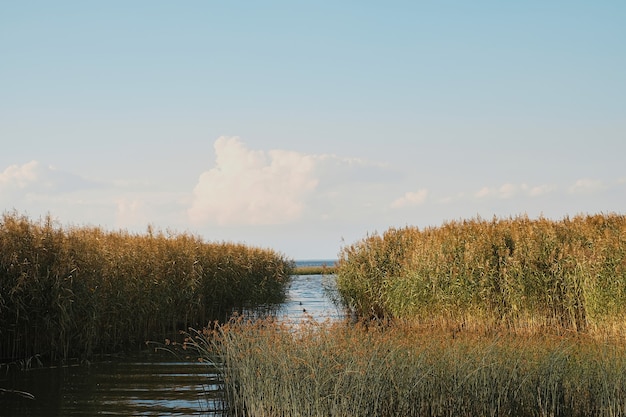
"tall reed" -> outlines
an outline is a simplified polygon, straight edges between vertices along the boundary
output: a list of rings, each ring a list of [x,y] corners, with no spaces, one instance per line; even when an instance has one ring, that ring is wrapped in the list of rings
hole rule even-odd
[[[256,305],[278,303],[284,298],[287,284],[294,267],[293,262],[271,250],[224,242],[208,243],[195,235],[155,232],[150,228],[146,234],[132,234],[125,231],[106,231],[97,227],[60,227],[49,216],[37,223],[14,212],[3,214],[0,223],[0,360],[22,358],[38,354],[54,359],[83,356],[140,346],[147,340],[159,340],[189,326],[201,327],[214,319],[228,317],[233,311]]]
[[[403,326],[397,323],[391,326],[304,323],[295,331],[290,325],[269,321],[249,321],[238,319],[192,341],[191,345],[200,346],[208,358],[213,345],[224,359],[223,376],[230,411],[233,416],[273,417],[280,416],[416,416],[423,417],[456,416],[553,416],[626,416],[626,348],[621,344],[606,344],[593,339],[551,336],[529,337],[508,335],[504,337],[466,332],[456,334]]]
[[[611,324],[621,323],[626,315],[626,216],[614,214],[583,215],[554,221],[543,218],[532,220],[525,216],[503,219],[484,220],[480,218],[446,223],[440,227],[390,229],[381,235],[375,234],[342,249],[338,265],[337,286],[344,302],[358,317],[400,318],[426,322],[434,320],[462,325],[475,321],[508,327],[546,326],[578,331],[601,331]]]

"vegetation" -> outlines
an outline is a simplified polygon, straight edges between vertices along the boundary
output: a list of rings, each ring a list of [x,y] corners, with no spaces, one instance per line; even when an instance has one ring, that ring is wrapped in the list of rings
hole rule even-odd
[[[346,322],[294,323],[238,315],[223,324],[217,323],[185,338],[183,349],[195,348],[207,361],[218,357],[230,413],[237,417],[320,416],[626,416],[626,327],[626,215],[608,214],[550,220],[542,218],[475,219],[447,223],[437,228],[408,227],[370,236],[342,250],[336,272],[339,295],[352,314]],[[45,352],[57,357],[101,351],[140,342],[174,330],[201,326],[210,319],[250,305],[278,302],[295,265],[271,251],[224,243],[208,244],[190,235],[108,233],[96,228],[60,229],[48,219],[36,224],[16,215],[5,215],[0,228],[0,353],[6,356]]]
[[[295,271],[294,269],[294,274],[299,275],[328,275],[336,273],[336,269],[335,265],[323,265],[319,266],[296,266]]]
[[[203,336],[190,340],[190,344],[206,352],[216,348],[224,361],[223,378],[231,414],[235,416],[273,417],[278,416],[472,416],[622,416],[626,414],[626,348],[620,343],[610,344],[583,337],[508,335],[445,332],[395,323],[391,326],[336,323],[304,323],[295,331],[291,325],[270,321],[247,321],[240,318]]]
[[[229,243],[206,243],[196,236],[185,234],[166,234],[149,229],[145,235],[133,234],[124,231],[108,232],[96,227],[59,227],[49,216],[37,223],[15,213],[5,213],[0,220],[0,361],[39,355],[55,360],[123,350],[142,345],[147,340],[161,340],[189,326],[201,327],[212,320],[229,316],[234,310],[256,305],[282,302],[294,263],[273,251]]]
[[[481,218],[447,223],[440,227],[421,230],[415,227],[389,230],[382,235],[372,235],[342,250],[338,266],[337,288],[345,303],[357,317],[398,318],[423,323],[433,322],[446,323],[456,326],[489,325],[523,329],[530,327],[560,328],[565,331],[621,331],[626,311],[626,216],[613,214],[582,216],[555,221],[542,218],[532,220],[525,216],[487,221]]]
[[[626,217],[613,214],[566,218],[560,221],[522,217],[487,220],[477,219],[448,223],[439,228],[415,228],[391,229],[382,235],[372,235],[342,250],[337,272],[337,285],[344,304],[352,310],[352,321],[318,324],[313,321],[297,325],[267,320],[246,320],[240,317],[188,341],[205,352],[216,350],[224,362],[223,379],[233,416],[372,416],[625,416],[626,408],[626,356],[624,319],[626,314]]]

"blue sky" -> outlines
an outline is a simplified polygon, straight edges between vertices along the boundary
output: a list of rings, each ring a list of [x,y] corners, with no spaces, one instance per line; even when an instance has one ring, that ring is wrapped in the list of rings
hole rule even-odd
[[[431,2],[311,1],[224,2],[208,1],[151,1],[40,1],[0,2],[0,209],[38,217],[49,213],[64,225],[95,225],[144,233],[149,224],[158,229],[196,233],[208,240],[226,240],[273,248],[295,259],[335,258],[342,247],[369,234],[404,225],[435,226],[459,218],[526,215],[558,219],[582,213],[625,212],[626,192],[626,1]]]

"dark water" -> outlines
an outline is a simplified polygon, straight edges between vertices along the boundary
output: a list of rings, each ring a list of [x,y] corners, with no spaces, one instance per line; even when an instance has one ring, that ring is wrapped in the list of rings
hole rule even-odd
[[[31,416],[36,417],[108,415],[113,416],[222,416],[224,407],[221,401],[219,378],[213,366],[195,361],[193,357],[182,358],[170,353],[159,352],[95,362],[89,365],[35,369],[17,372],[0,369],[0,389],[20,391],[34,395],[34,399],[25,398],[14,392],[0,392],[0,416]],[[277,313],[279,318],[295,322],[307,318],[318,320],[336,319],[342,315],[331,301],[334,285],[334,276],[311,275],[294,277],[288,293],[288,299]]]
[[[13,416],[78,416],[101,415],[124,416],[201,416],[222,415],[217,411],[223,409],[220,399],[219,383],[215,370],[206,364],[172,359],[173,356],[155,355],[138,356],[132,359],[116,359],[86,365],[55,368],[34,369],[0,376],[0,386],[34,394],[34,399],[23,398],[16,393],[6,393],[0,397],[0,415]]]

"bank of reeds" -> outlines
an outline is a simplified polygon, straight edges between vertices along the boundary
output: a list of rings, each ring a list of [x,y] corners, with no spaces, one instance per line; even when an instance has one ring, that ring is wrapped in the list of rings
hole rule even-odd
[[[381,235],[375,234],[342,249],[338,265],[337,287],[346,305],[359,317],[395,318],[410,319],[420,323],[446,322],[453,326],[489,325],[513,328],[543,327],[586,332],[624,332],[622,324],[626,315],[626,216],[615,214],[574,216],[555,221],[544,218],[532,219],[525,216],[492,220],[476,219],[448,222],[439,227],[390,229]]]
[[[148,340],[158,340],[191,326],[200,328],[210,321],[229,316],[233,310],[282,301],[294,264],[282,255],[271,250],[224,242],[208,243],[197,236],[186,234],[166,234],[149,229],[146,234],[132,234],[125,231],[106,231],[98,227],[60,227],[49,217],[36,222],[14,212],[4,214],[0,221],[0,361],[39,355],[55,360],[135,348]]]
[[[330,275],[336,273],[336,268],[334,264],[329,266],[325,265],[320,266],[296,266],[295,271],[294,269],[294,274],[299,275]]]
[[[211,340],[224,361],[223,378],[231,415],[240,417],[317,416],[407,416],[431,417],[526,416],[626,416],[626,347],[581,337],[508,335],[504,337],[465,331],[459,334],[403,326],[396,323],[392,326],[305,323],[295,331],[292,326],[267,320],[249,322],[239,319],[219,328],[209,335],[194,340],[190,343],[211,351]]]

